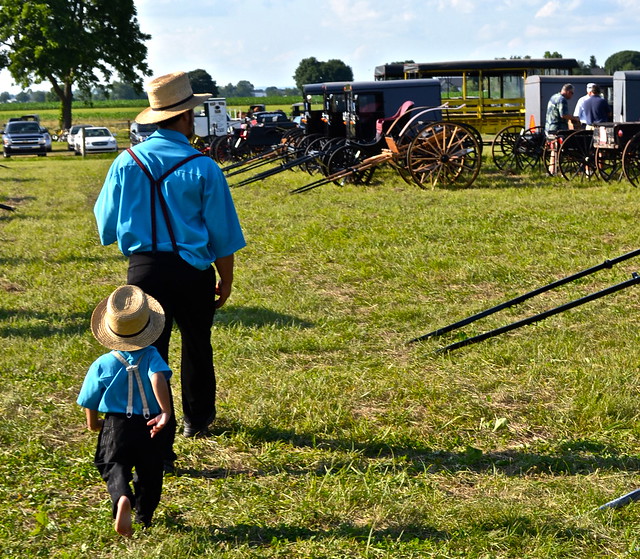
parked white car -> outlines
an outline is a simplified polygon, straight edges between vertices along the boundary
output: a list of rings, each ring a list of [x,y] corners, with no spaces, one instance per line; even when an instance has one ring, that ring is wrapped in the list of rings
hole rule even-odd
[[[75,150],[75,137],[81,128],[92,127],[94,125],[88,124],[79,124],[71,126],[67,135],[67,139],[68,149],[71,150]]]
[[[74,150],[77,156],[83,153],[82,149],[83,135],[84,137],[84,153],[97,153],[118,151],[117,141],[107,127],[88,127],[81,130],[84,132],[77,133],[74,137]]]

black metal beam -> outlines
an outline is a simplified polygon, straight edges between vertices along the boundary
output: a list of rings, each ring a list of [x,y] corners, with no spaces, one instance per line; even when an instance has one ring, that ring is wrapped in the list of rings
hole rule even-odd
[[[615,258],[606,260],[599,264],[555,281],[529,292],[477,313],[466,318],[435,330],[421,336],[412,339],[407,343],[412,343],[424,340],[433,337],[439,336],[452,331],[504,309],[518,304],[537,295],[601,270],[610,268],[621,262],[640,255],[640,249],[636,249]]]
[[[594,300],[634,285],[640,283],[640,275],[633,273],[632,278],[623,282],[614,285],[592,294],[588,295],[555,308],[521,320],[495,329],[476,336],[459,341],[439,349],[435,353],[449,352],[459,348],[474,344],[487,339],[532,323],[540,321],[552,316]]]

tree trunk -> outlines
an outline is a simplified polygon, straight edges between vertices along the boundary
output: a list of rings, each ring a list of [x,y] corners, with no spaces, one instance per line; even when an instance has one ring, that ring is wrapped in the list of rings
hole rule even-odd
[[[61,112],[62,128],[69,129],[72,125],[72,105],[73,97],[72,92],[71,83],[64,83],[64,89],[63,94],[61,98]]]
[[[49,76],[49,80],[52,85],[54,91],[60,100],[61,105],[60,118],[60,126],[64,129],[69,129],[72,124],[72,103],[73,99],[72,92],[72,82],[65,82],[61,85],[53,76]]]

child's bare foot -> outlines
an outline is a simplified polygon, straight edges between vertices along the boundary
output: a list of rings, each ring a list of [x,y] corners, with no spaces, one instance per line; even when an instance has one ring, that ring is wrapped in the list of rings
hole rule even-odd
[[[129,498],[125,496],[121,496],[118,502],[116,516],[114,526],[116,532],[123,536],[128,537],[132,536],[133,531],[132,530],[131,505]]]

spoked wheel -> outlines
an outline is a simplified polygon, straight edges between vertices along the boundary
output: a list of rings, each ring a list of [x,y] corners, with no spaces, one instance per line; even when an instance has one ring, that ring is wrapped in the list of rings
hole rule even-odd
[[[620,181],[623,177],[621,153],[617,149],[596,148],[595,155],[595,162],[598,174],[605,182],[614,181]]]
[[[353,170],[357,165],[367,157],[363,150],[358,145],[347,144],[338,147],[332,151],[327,164],[327,177],[345,170],[351,170],[348,174],[343,177],[333,180],[334,184],[341,186],[348,184],[369,184],[374,172],[374,167],[362,170]]]
[[[481,164],[481,154],[480,147],[474,133],[469,128],[458,123],[444,121],[432,123],[424,127],[410,143],[407,153],[407,165],[414,181],[420,188],[443,186],[453,186],[466,187],[470,186],[478,175]]]
[[[409,145],[412,138],[407,137],[406,135],[403,135],[398,138],[393,140],[396,148],[392,150],[396,155],[389,162],[391,166],[397,170],[404,182],[411,186],[415,185],[408,166],[407,165],[407,159],[406,154]]]
[[[326,174],[326,165],[323,164],[323,159],[326,154],[326,151],[329,147],[336,139],[331,139],[325,136],[319,136],[308,143],[303,154],[309,156],[314,156],[311,160],[306,162],[301,166],[311,175],[320,172]]]
[[[543,161],[543,153],[546,142],[546,134],[543,126],[538,126],[523,131],[516,143],[515,155],[517,163],[517,167],[521,170],[526,171],[538,169],[541,165]]]
[[[289,162],[294,160],[301,155],[299,148],[300,143],[304,137],[304,130],[297,128],[289,131],[282,137],[282,144],[284,145],[285,155],[285,162]]]
[[[318,158],[319,163],[321,172],[323,173],[325,177],[330,174],[329,167],[329,161],[335,150],[345,145],[347,141],[346,138],[331,138],[324,144]]]
[[[632,137],[626,145],[623,152],[622,159],[622,167],[624,175],[631,184],[636,188],[640,182],[640,132]]]
[[[497,133],[492,144],[492,158],[494,163],[498,169],[507,173],[514,173],[519,171],[518,162],[516,158],[516,145],[520,136],[523,132],[522,126],[515,125],[511,125],[504,128]]]
[[[595,151],[592,146],[593,132],[588,130],[577,130],[565,137],[562,143],[558,156],[559,169],[562,176],[567,180],[577,179],[580,180],[589,180],[597,176],[595,160]]]
[[[231,159],[230,155],[229,140],[228,136],[222,136],[216,138],[211,142],[210,147],[209,154],[211,158],[215,160],[218,164],[222,164],[227,162]]]

